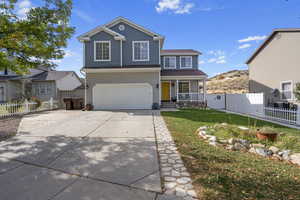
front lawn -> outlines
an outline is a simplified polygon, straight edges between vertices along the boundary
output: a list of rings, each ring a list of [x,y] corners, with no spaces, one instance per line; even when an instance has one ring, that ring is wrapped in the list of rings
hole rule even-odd
[[[197,136],[194,132],[201,126],[212,126],[219,123],[227,123],[233,125],[244,126],[255,125],[257,127],[268,126],[272,126],[280,132],[283,132],[290,136],[300,138],[300,131],[284,127],[267,122],[212,110],[205,110],[185,109],[177,112],[162,112],[162,114],[183,158],[185,164],[192,176],[195,188],[200,198],[204,200],[225,199],[247,200],[262,199],[268,200],[272,199],[276,200],[283,199],[295,200],[300,198],[300,168],[294,165],[274,160],[263,158],[253,154],[235,151],[227,151],[220,147],[214,147],[209,145]],[[293,149],[298,149],[297,144]]]

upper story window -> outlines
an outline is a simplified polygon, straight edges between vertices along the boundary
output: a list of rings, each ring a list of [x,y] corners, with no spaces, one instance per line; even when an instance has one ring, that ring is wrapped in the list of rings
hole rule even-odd
[[[290,81],[286,81],[281,83],[281,87],[282,99],[288,100],[292,99],[292,95],[293,91],[292,82]]]
[[[180,68],[192,68],[192,56],[180,56]]]
[[[176,56],[165,56],[164,59],[164,68],[167,69],[175,69],[176,67]]]
[[[94,44],[94,60],[97,61],[111,61],[111,45],[110,41],[95,41]]]
[[[133,41],[133,61],[149,61],[149,41]]]

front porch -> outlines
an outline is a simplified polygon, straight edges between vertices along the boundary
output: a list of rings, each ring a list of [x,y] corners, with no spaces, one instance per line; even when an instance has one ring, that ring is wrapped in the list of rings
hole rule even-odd
[[[206,102],[206,83],[205,79],[199,79],[195,80],[195,79],[190,80],[186,79],[178,79],[174,80],[161,80],[161,102],[171,102],[175,103],[186,102]]]

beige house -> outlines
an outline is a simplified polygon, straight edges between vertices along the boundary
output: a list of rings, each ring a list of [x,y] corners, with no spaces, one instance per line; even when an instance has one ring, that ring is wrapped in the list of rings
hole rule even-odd
[[[253,93],[257,93],[264,92],[266,103],[281,102],[294,102],[295,98],[293,93],[296,83],[300,82],[300,28],[296,28],[294,29],[275,29],[272,33],[247,61],[246,63],[249,67],[249,91]]]

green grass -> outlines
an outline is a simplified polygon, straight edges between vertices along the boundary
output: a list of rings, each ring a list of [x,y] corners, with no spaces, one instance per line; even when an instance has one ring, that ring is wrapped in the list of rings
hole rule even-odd
[[[300,168],[294,165],[274,160],[264,158],[248,153],[228,151],[220,147],[214,147],[209,145],[198,137],[194,132],[201,126],[208,125],[212,126],[215,124],[225,122],[232,125],[247,126],[256,124],[257,127],[270,126],[293,137],[300,138],[300,130],[291,129],[267,122],[248,118],[237,115],[220,112],[212,110],[205,110],[185,109],[178,112],[161,112],[164,118],[168,127],[171,132],[181,154],[186,166],[191,174],[193,179],[193,183],[198,194],[202,200],[226,199],[239,200],[250,200],[259,199],[268,200],[272,199],[277,200],[300,199]],[[295,144],[291,144],[296,150]]]

